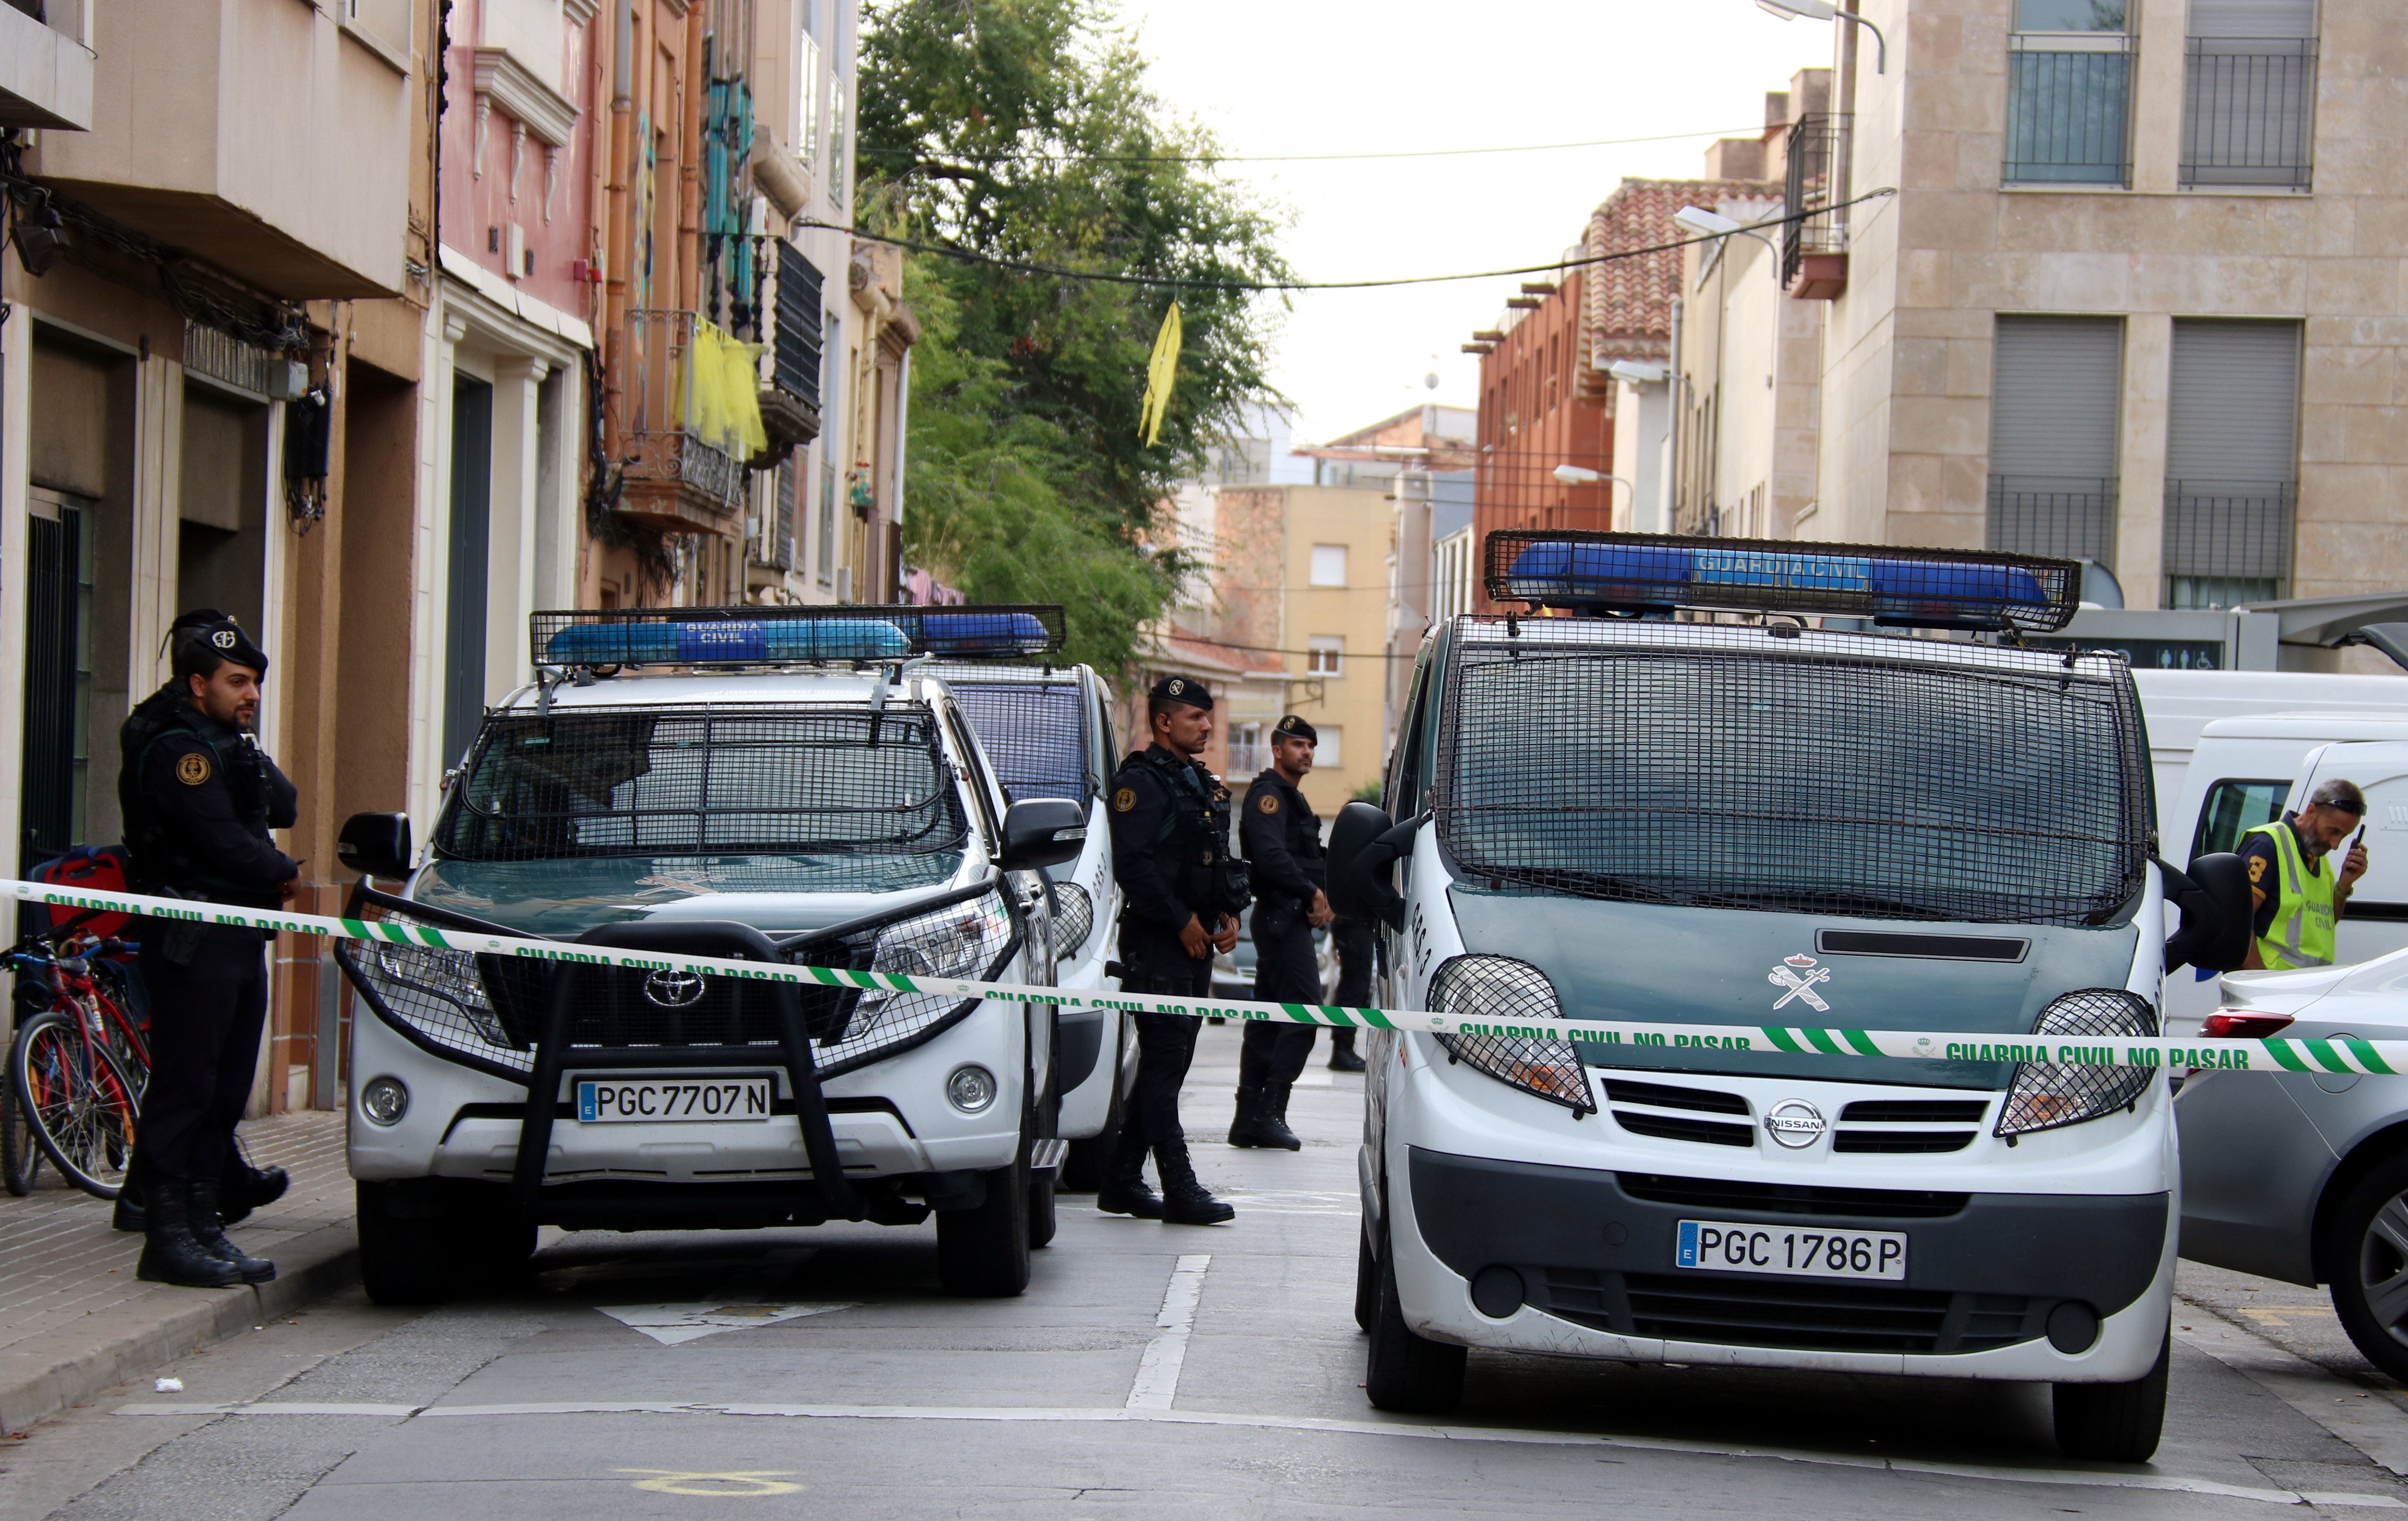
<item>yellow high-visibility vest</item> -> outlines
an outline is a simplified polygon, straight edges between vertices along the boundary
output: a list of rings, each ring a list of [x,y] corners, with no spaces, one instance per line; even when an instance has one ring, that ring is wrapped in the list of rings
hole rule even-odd
[[[2273,842],[2280,876],[2273,917],[2265,935],[2258,939],[2260,959],[2269,969],[2294,969],[2332,965],[2336,953],[2336,871],[2310,871],[2296,833],[2287,821],[2280,820],[2246,830],[2243,837],[2264,836]]]

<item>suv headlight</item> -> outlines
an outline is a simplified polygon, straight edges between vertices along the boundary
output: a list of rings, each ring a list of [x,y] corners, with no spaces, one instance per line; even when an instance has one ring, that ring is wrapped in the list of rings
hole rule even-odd
[[[1993,1133],[2006,1137],[2060,1127],[2098,1118],[2134,1104],[2157,1073],[2155,1069],[2023,1063],[2016,1068]],[[2042,1037],[2122,1036],[2153,1037],[2157,1029],[2156,1012],[2147,1001],[2126,990],[2090,989],[2062,995],[2045,1008],[2035,1024],[2033,1033]]]
[[[341,941],[334,954],[367,1002],[387,1021],[408,1029],[437,1047],[507,1070],[524,1071],[533,1060],[521,1042],[513,1039],[493,1005],[474,954],[460,951],[380,941]],[[403,915],[389,914],[380,923],[399,926],[416,923]]]
[[[1070,959],[1084,946],[1094,925],[1094,902],[1088,892],[1076,882],[1053,883],[1054,905],[1053,913],[1054,953],[1058,959]]]
[[[1538,967],[1509,957],[1469,954],[1454,957],[1442,964],[1429,984],[1431,1008],[1462,1020],[1516,1026],[1561,1019],[1560,1002],[1551,983]],[[1437,1037],[1450,1055],[1510,1085],[1584,1114],[1598,1112],[1585,1068],[1571,1040],[1563,1037],[1452,1033]]]
[[[1013,940],[1013,923],[999,894],[992,893],[895,922],[878,930],[869,970],[912,977],[979,979],[991,972]],[[824,1075],[854,1067],[930,1035],[973,1007],[976,1002],[947,994],[872,990],[862,993],[841,1038],[819,1053],[817,1064]]]

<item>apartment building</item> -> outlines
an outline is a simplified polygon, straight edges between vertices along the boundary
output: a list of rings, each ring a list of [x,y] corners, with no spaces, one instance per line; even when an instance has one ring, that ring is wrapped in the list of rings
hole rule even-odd
[[[1785,198],[1805,219],[1783,267],[1790,297],[1828,303],[1821,359],[1816,509],[1797,524],[1802,537],[2027,551],[2086,558],[2114,571],[2128,607],[2201,608],[2396,588],[2408,542],[2408,430],[2401,427],[2401,345],[2408,337],[2408,188],[2396,159],[2408,127],[2408,37],[2396,6],[2369,0],[1863,0],[1862,14],[1886,37],[1886,73],[1856,26],[1839,29],[1832,114],[1798,124],[1845,145],[1825,183],[1790,175]]]

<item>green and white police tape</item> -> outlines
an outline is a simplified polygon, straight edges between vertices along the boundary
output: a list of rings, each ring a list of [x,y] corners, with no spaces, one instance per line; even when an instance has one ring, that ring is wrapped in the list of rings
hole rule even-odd
[[[1602,1045],[1908,1059],[2231,1070],[2408,1074],[2408,1040],[2367,1040],[2350,1037],[2191,1040],[2115,1036],[2059,1036],[1580,1019],[1512,1024],[1426,1012],[1109,993],[679,954],[442,928],[427,924],[366,921],[1,880],[7,897],[56,909],[99,911],[459,952],[645,970],[675,969],[772,983],[872,989],[1162,1013],[1505,1039],[1568,1040]]]

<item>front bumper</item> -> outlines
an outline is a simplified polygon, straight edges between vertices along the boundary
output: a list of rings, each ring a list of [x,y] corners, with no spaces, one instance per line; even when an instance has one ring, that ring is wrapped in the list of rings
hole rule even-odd
[[[1390,1240],[1408,1323],[1426,1337],[1465,1344],[1626,1360],[1813,1368],[2061,1382],[2128,1381],[2154,1364],[2165,1332],[2173,1268],[2169,1195],[2016,1195],[1789,1188],[1752,1200],[1743,1185],[1472,1157],[1407,1146],[1403,1178],[1390,1170]],[[1674,1227],[1682,1218],[1906,1232],[1909,1278],[1901,1284],[1674,1270]],[[2086,1318],[2097,1333],[2078,1342],[2065,1331],[2084,1329]]]

